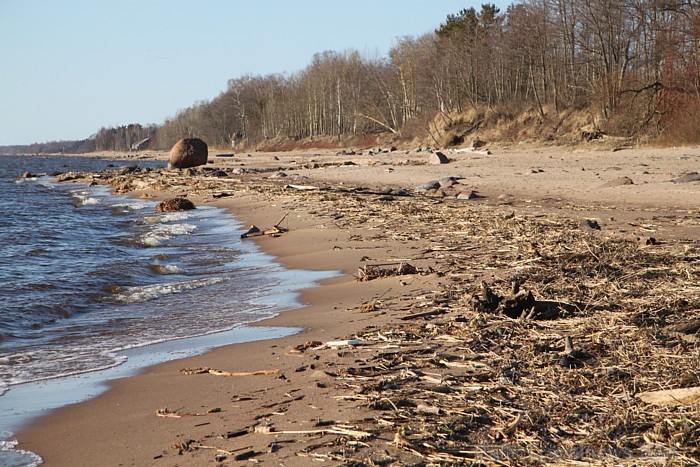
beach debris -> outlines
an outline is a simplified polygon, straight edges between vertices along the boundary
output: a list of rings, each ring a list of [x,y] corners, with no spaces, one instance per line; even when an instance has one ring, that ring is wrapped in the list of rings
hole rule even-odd
[[[204,141],[198,138],[184,138],[175,143],[171,149],[169,155],[168,168],[180,169],[194,167],[207,164],[208,158],[208,146]]]
[[[447,310],[438,308],[438,309],[415,313],[404,316],[398,318],[404,321],[416,319],[427,318],[447,313]]]
[[[630,178],[625,176],[623,176],[610,181],[605,183],[600,187],[611,187],[624,186],[635,185],[634,181]]]
[[[261,453],[251,449],[249,445],[241,448],[230,450],[222,449],[215,446],[211,446],[200,444],[194,444],[197,442],[191,439],[181,443],[176,443],[172,448],[178,450],[179,455],[186,451],[189,452],[196,450],[215,450],[216,452],[214,459],[217,462],[225,462],[229,457],[236,461],[241,461],[248,460]]]
[[[325,343],[326,346],[331,347],[351,346],[354,347],[361,345],[361,342],[357,339],[349,339],[347,340],[329,341]]]
[[[700,173],[694,171],[692,172],[687,172],[682,174],[675,178],[671,179],[671,182],[676,183],[688,183],[698,181],[700,181]]]
[[[234,461],[242,461],[250,459],[256,455],[259,454],[254,450],[248,450],[234,455],[233,458]]]
[[[700,386],[698,387],[694,387],[675,389],[643,392],[636,395],[636,397],[646,403],[664,407],[669,406],[675,407],[678,406],[687,406],[700,404]]]
[[[473,149],[479,149],[487,145],[489,143],[477,137],[471,142],[470,147]]]
[[[700,246],[695,238],[676,240],[669,236],[652,248],[641,247],[636,236],[628,238],[592,235],[568,209],[543,210],[533,203],[522,209],[491,203],[458,203],[427,196],[411,196],[394,203],[381,202],[358,188],[343,187],[302,190],[287,189],[278,181],[255,178],[255,184],[209,177],[192,189],[181,174],[169,175],[169,188],[207,197],[216,192],[253,194],[291,207],[352,231],[351,241],[373,246],[394,241],[411,248],[419,237],[429,242],[408,260],[439,269],[439,274],[412,288],[404,288],[382,297],[381,320],[357,313],[366,326],[346,336],[363,344],[352,350],[316,343],[295,356],[305,360],[282,367],[299,384],[308,384],[307,403],[290,404],[293,396],[276,399],[253,417],[262,424],[249,430],[272,435],[275,443],[299,443],[295,455],[341,465],[379,465],[384,458],[394,465],[559,465],[564,458],[573,464],[698,464],[700,438],[695,403],[676,392],[668,399],[690,405],[655,405],[635,396],[671,387],[691,391],[699,387],[697,341],[700,320],[699,293],[695,279],[700,276]],[[325,397],[333,400],[333,416],[320,411],[318,417],[332,418],[339,413],[353,413],[352,422],[315,426],[304,409]],[[373,435],[367,438],[321,433],[274,435],[298,427],[323,430],[334,425]],[[678,212],[654,221],[656,226],[699,226],[696,214]],[[157,174],[133,173],[150,192],[164,190]],[[596,207],[563,202],[563,207],[580,212],[596,212]],[[269,419],[283,413],[284,420],[276,433]],[[238,398],[260,406],[262,399]],[[274,380],[291,393],[287,381]],[[305,372],[291,373],[299,365],[308,368]],[[260,462],[275,463],[274,453]],[[226,448],[216,452],[231,458]],[[629,224],[649,232],[651,227]],[[372,259],[373,263],[400,261]],[[239,453],[254,449],[245,445]]]
[[[509,295],[500,295],[494,292],[487,282],[482,281],[479,292],[472,295],[472,305],[475,311],[488,313],[501,314],[512,319],[539,320],[551,320],[573,315],[579,310],[578,306],[564,302],[547,300],[537,300],[531,290],[526,289],[520,290],[518,281],[514,283]]]
[[[447,198],[463,200],[470,200],[484,198],[484,196],[480,195],[476,190],[472,189],[461,183],[462,177],[449,176],[440,180],[435,180],[427,182],[416,187],[415,190],[418,193],[422,193],[426,196],[434,198]]]
[[[484,198],[485,197],[481,195],[477,192],[473,190],[466,190],[468,191],[463,191],[459,192],[456,196],[456,199],[464,200],[468,200]]]
[[[264,234],[257,226],[253,225],[251,225],[247,231],[243,234],[241,236],[242,239],[264,235]]]
[[[583,230],[586,231],[600,231],[601,229],[600,225],[596,220],[592,219],[585,219],[581,224]]]
[[[359,267],[356,277],[358,281],[369,281],[374,279],[395,276],[418,274],[421,271],[412,265],[406,262],[400,261],[402,262],[397,262],[378,264],[369,264]]]
[[[420,185],[415,188],[416,193],[417,192],[426,192],[430,190],[434,190],[438,189],[442,186],[441,185],[440,181],[436,180],[433,180]]]
[[[322,350],[331,348],[348,347],[356,347],[364,344],[358,339],[346,339],[344,340],[340,340],[323,342],[319,341],[308,341],[303,344],[296,345],[290,353],[303,353],[309,350]]]
[[[640,243],[646,246],[651,246],[658,245],[662,244],[654,237],[643,237],[639,239]]]
[[[362,312],[370,312],[379,310],[381,307],[381,299],[375,298],[359,306],[352,308],[355,310]]]
[[[160,203],[156,207],[156,212],[172,212],[179,211],[196,209],[194,203],[186,198],[181,197],[177,197],[166,200]]]
[[[242,430],[230,431],[221,435],[219,436],[224,439],[228,439],[240,437],[250,433],[249,429],[240,429]]]
[[[590,354],[578,350],[574,348],[573,341],[570,336],[566,336],[564,343],[564,350],[560,358],[559,363],[563,368],[572,369],[581,367],[583,364],[583,360],[592,358]]]
[[[316,191],[320,190],[320,187],[307,185],[291,185],[291,184],[284,187],[287,189],[291,189],[301,191]]]
[[[290,430],[278,431],[273,428],[275,427],[267,426],[265,430],[258,431],[256,426],[256,432],[273,435],[291,434],[310,435],[321,434],[319,435],[332,434],[346,436],[357,439],[365,439],[372,438],[374,434],[366,431],[358,430],[357,427],[345,425],[334,425],[325,428],[314,430]]]
[[[272,228],[264,230],[264,231],[252,224],[249,229],[245,233],[241,235],[242,240],[243,239],[260,236],[270,236],[275,238],[286,232],[289,232],[287,228],[281,226],[282,222],[286,219],[289,213],[287,212]]]
[[[206,413],[185,413],[177,411],[172,411],[166,407],[156,410],[156,416],[166,418],[171,418],[194,417],[198,417],[205,416],[211,413],[216,413],[221,411],[221,409],[212,411],[211,410]]]
[[[183,416],[182,415],[172,411],[166,407],[157,410],[156,413],[157,416],[162,417],[176,418],[180,418]]]
[[[692,319],[686,322],[682,322],[671,326],[668,326],[667,331],[670,335],[677,336],[686,341],[691,342],[700,342],[700,319]]]
[[[311,349],[316,348],[323,346],[323,343],[320,341],[307,341],[303,344],[297,345],[294,349],[301,352]]]
[[[275,226],[269,229],[267,229],[263,231],[263,235],[269,236],[275,238],[279,237],[282,234],[288,231],[289,230],[278,225],[275,225]]]
[[[246,372],[228,372],[206,367],[201,367],[199,368],[189,368],[181,369],[180,372],[187,375],[202,374],[210,374],[218,376],[230,376],[235,377],[250,376],[271,375],[275,375],[280,373],[280,369],[262,370]]]
[[[183,455],[184,452],[190,452],[197,448],[194,446],[195,440],[191,439],[188,439],[181,442],[172,445],[172,449],[176,451],[178,455]]]
[[[432,153],[428,156],[427,161],[428,164],[435,165],[446,164],[450,162],[447,156],[443,153],[439,151]]]

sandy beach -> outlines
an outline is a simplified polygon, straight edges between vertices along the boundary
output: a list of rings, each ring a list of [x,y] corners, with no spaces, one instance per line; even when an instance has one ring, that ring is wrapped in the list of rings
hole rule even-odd
[[[422,465],[479,462],[486,465],[557,464],[564,460],[601,464],[698,464],[700,396],[677,403],[651,403],[639,394],[700,387],[700,352],[695,324],[700,322],[699,178],[700,148],[621,148],[596,143],[579,147],[492,146],[488,151],[443,151],[450,163],[429,165],[429,151],[403,150],[338,154],[331,152],[240,153],[223,159],[210,152],[211,163],[190,173],[171,171],[93,178],[98,183],[112,183],[119,192],[162,199],[184,194],[195,203],[222,206],[246,223],[264,230],[280,227],[279,233],[249,239],[289,268],[339,271],[343,273],[302,294],[303,307],[257,324],[302,327],[304,331],[291,337],[221,347],[205,354],[148,368],[139,375],[114,381],[110,391],[94,399],[58,410],[17,434],[20,448],[42,455],[46,465],[232,465],[246,461],[270,465]]]

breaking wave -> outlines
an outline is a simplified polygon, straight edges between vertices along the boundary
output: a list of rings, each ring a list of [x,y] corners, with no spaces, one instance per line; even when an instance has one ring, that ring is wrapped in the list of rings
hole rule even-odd
[[[114,293],[112,298],[114,302],[122,304],[129,304],[142,303],[154,300],[166,295],[175,294],[190,290],[217,284],[225,281],[226,279],[222,277],[214,277],[210,278],[200,279],[189,281],[151,285],[127,287],[118,287],[108,290]]]

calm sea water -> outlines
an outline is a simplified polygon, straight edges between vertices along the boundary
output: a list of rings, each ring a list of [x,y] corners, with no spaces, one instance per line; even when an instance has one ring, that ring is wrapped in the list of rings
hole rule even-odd
[[[3,195],[0,223],[0,394],[0,466],[36,464],[36,456],[12,450],[15,443],[11,433],[43,410],[93,395],[65,383],[78,375],[91,375],[99,380],[116,376],[105,369],[129,367],[128,358],[145,365],[190,354],[229,341],[251,340],[272,335],[242,326],[296,306],[296,291],[332,274],[284,270],[253,244],[240,241],[244,226],[218,208],[206,207],[179,213],[156,213],[154,202],[112,195],[105,187],[56,182],[48,175],[55,171],[95,171],[135,163],[81,158],[0,156],[0,191]],[[44,408],[37,402],[48,394],[74,392],[71,400],[54,400]],[[20,178],[25,169],[37,177]],[[141,162],[140,167],[164,165]],[[234,329],[236,335],[220,333]]]

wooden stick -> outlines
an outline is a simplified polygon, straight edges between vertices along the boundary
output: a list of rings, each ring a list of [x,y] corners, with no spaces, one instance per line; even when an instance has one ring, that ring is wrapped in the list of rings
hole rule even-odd
[[[285,219],[288,216],[289,212],[286,212],[283,217],[275,224],[275,227],[279,227],[280,225]]]
[[[210,368],[188,368],[179,370],[181,373],[190,375],[193,374],[210,374],[218,376],[248,376],[269,375],[280,374],[280,369],[266,370],[261,370],[249,372],[228,372]]]

